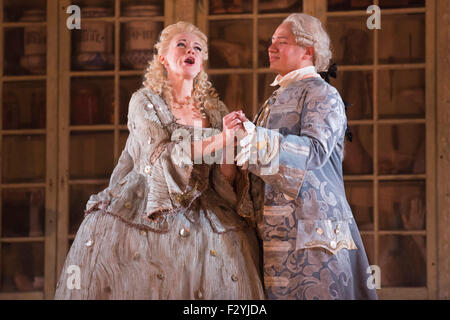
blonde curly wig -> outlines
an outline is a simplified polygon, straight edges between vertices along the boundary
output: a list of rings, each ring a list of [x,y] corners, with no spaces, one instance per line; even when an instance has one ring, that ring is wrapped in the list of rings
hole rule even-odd
[[[295,13],[287,17],[282,23],[290,23],[292,31],[296,39],[297,44],[304,47],[314,47],[314,64],[318,72],[327,71],[332,55],[330,48],[330,40],[329,36],[323,27],[319,19],[309,15],[301,13]]]
[[[191,33],[198,37],[202,46],[203,62],[207,61],[208,57],[207,37],[195,26],[187,22],[181,21],[174,24],[167,26],[161,33],[158,41],[155,45],[156,53],[150,61],[145,73],[143,85],[164,98],[169,105],[172,105],[173,101],[172,88],[167,78],[167,73],[163,64],[159,61],[158,56],[167,54],[168,49],[170,42],[174,36],[180,33]],[[202,105],[206,98],[211,97],[217,98],[217,94],[211,83],[208,79],[208,75],[202,69],[194,79],[194,82],[192,95],[195,101],[198,105]]]

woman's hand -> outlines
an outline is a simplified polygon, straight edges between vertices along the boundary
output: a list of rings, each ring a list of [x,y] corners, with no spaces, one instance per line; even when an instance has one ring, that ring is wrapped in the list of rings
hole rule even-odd
[[[241,109],[240,109],[239,111],[234,111],[230,113],[223,118],[223,133],[226,140],[226,145],[232,144],[234,147],[237,143],[236,138],[239,140],[246,136],[246,132],[242,122],[248,121]]]
[[[233,185],[234,180],[236,175],[236,168],[234,164],[234,147],[240,139],[241,139],[247,134],[244,128],[242,119],[246,119],[246,118],[241,109],[240,111],[235,111],[230,113],[223,118],[223,135],[225,140],[226,145],[225,149],[224,156],[225,163],[220,166],[221,171],[228,181]],[[228,149],[229,146],[233,146],[233,150]],[[231,154],[227,151],[232,151]]]

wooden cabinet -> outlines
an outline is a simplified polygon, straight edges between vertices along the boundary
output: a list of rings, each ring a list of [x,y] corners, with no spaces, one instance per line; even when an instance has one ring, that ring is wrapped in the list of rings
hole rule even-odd
[[[354,142],[346,144],[346,158],[344,162],[344,170],[347,195],[360,229],[370,263],[379,266],[381,271],[380,298],[436,298],[436,259],[434,189],[435,171],[433,150],[435,105],[433,96],[434,58],[434,4],[430,1],[330,1],[324,4],[322,19],[326,24],[335,50],[333,59],[340,65],[338,78],[333,82],[345,100],[352,104],[348,111],[349,124],[353,132]],[[367,14],[365,9],[371,4],[378,4],[381,8],[381,30],[371,30],[366,27]]]
[[[434,185],[436,172],[433,164],[434,118],[435,105],[433,96],[434,84],[434,4],[430,1],[371,1],[340,0],[300,1],[204,1],[198,24],[209,36],[211,51],[208,71],[213,83],[230,110],[242,109],[252,117],[274,89],[270,85],[275,76],[268,68],[267,50],[271,36],[276,28],[289,13],[302,11],[320,17],[330,35],[333,52],[333,62],[338,63],[339,75],[332,83],[351,106],[348,110],[349,125],[353,133],[353,143],[346,143],[344,170],[347,195],[362,235],[370,264],[379,266],[381,271],[380,298],[436,298],[435,192]],[[367,7],[375,3],[381,7],[381,30],[370,30],[367,26]]]
[[[152,45],[165,25],[181,20],[195,23],[209,36],[208,72],[211,80],[230,110],[242,109],[252,118],[274,89],[270,84],[276,76],[269,69],[267,50],[273,31],[290,13],[302,11],[319,17],[328,28],[333,48],[333,61],[338,63],[339,75],[332,83],[352,106],[348,110],[349,124],[353,132],[353,143],[347,143],[344,167],[346,190],[371,263],[381,267],[381,298],[437,298],[437,291],[436,191],[435,80],[435,1],[405,0],[400,1],[382,0],[283,0],[156,0],[152,1],[130,0],[0,0],[0,151],[0,297],[51,299],[70,245],[83,218],[83,211],[90,195],[104,189],[128,137],[127,122],[128,103],[132,93],[141,86],[145,66],[152,53]],[[366,7],[372,4],[381,5],[381,30],[368,30]],[[66,12],[68,5],[78,5],[82,11],[81,30],[67,28],[67,20],[71,14]]]
[[[56,1],[11,1],[0,1],[0,70],[1,120],[0,147],[1,151],[0,242],[0,297],[15,298],[33,298],[40,299],[51,296],[55,285],[56,250],[57,162],[57,105],[58,93],[55,89],[57,85],[57,33],[52,32],[57,23]]]

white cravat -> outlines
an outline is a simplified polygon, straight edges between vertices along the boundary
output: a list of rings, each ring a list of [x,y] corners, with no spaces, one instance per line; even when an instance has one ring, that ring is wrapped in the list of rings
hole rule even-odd
[[[309,76],[320,77],[320,76],[316,71],[316,70],[315,66],[309,66],[307,67],[301,68],[290,72],[283,76],[279,75],[275,78],[274,82],[269,85],[271,86],[275,86],[279,85],[280,86],[282,90],[288,86],[293,82],[300,80],[307,76]]]

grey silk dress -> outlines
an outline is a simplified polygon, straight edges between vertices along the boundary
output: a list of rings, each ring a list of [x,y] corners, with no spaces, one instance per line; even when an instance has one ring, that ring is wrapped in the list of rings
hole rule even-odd
[[[319,77],[312,77],[290,83],[284,90],[277,90],[260,111],[255,120],[256,125],[254,137],[258,146],[258,158],[248,166],[251,175],[251,189],[255,210],[259,216],[258,229],[263,243],[264,283],[268,299],[376,299],[377,295],[371,281],[368,261],[357,226],[345,194],[342,167],[346,121],[344,105],[337,90]]]
[[[55,299],[263,299],[264,295],[259,267],[259,245],[252,224],[254,220],[247,174],[238,174],[235,190],[222,175],[217,165],[193,164],[184,152],[183,143],[191,144],[189,138],[199,139],[210,136],[221,130],[222,118],[227,112],[225,105],[217,99],[209,99],[203,103],[212,128],[198,129],[177,124],[165,101],[149,89],[143,88],[134,93],[129,103],[128,126],[130,133],[124,149],[110,179],[109,186],[101,192],[91,196],[86,206],[85,217],[79,228],[65,262],[55,294]],[[79,266],[79,289],[75,275],[70,266]]]

